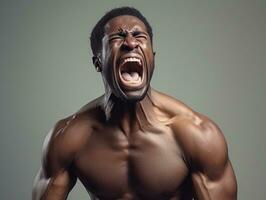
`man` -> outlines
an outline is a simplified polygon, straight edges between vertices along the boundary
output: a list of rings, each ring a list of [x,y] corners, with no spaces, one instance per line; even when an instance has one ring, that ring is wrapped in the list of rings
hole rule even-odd
[[[33,199],[57,200],[66,199],[78,177],[90,194],[91,198],[104,199],[155,199],[189,200],[193,199],[206,200],[235,200],[237,188],[236,179],[228,155],[227,147],[224,137],[218,127],[206,117],[192,110],[178,100],[154,90],[149,86],[154,67],[154,54],[152,46],[152,30],[149,24],[139,11],[133,8],[121,7],[110,11],[97,23],[91,34],[91,45],[93,53],[93,62],[97,71],[101,73],[105,88],[105,94],[85,106],[77,113],[58,122],[45,139],[44,145],[42,166],[35,180],[33,194]]]

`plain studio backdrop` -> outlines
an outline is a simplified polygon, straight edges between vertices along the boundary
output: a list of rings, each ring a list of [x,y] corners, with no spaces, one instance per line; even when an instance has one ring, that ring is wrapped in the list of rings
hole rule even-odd
[[[0,105],[1,115],[0,175],[1,179],[0,193],[0,199],[7,200],[20,199],[25,200],[30,199],[33,180],[40,166],[42,142],[46,134],[58,120],[77,111],[80,107],[104,92],[101,76],[95,71],[91,61],[91,55],[88,39],[91,30],[99,18],[107,11],[115,7],[128,5],[136,7],[145,15],[152,26],[154,31],[154,46],[156,53],[156,66],[152,83],[153,87],[179,99],[198,111],[205,114],[215,121],[223,131],[228,143],[230,157],[237,177],[239,190],[238,196],[240,200],[265,199],[266,193],[265,185],[266,175],[265,137],[266,88],[266,1],[262,0],[237,1],[228,0],[222,1],[193,0],[181,1],[122,1],[54,0],[44,1],[22,0],[1,0],[0,7],[0,89],[1,101]],[[79,182],[71,193],[68,199],[77,200],[88,199],[88,194]]]

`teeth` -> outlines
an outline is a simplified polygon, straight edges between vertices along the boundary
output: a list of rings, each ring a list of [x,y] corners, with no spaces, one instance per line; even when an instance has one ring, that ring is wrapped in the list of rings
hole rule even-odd
[[[141,64],[141,60],[138,58],[132,57],[128,57],[130,58],[127,58],[121,63],[124,64],[127,62],[138,62],[140,66]]]

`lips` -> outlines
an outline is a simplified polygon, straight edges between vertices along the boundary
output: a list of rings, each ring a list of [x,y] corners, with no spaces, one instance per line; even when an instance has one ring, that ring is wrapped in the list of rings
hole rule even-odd
[[[121,86],[128,89],[137,89],[141,87],[143,83],[144,77],[143,61],[142,60],[140,56],[132,55],[126,55],[128,56],[123,56],[119,61],[119,77]]]

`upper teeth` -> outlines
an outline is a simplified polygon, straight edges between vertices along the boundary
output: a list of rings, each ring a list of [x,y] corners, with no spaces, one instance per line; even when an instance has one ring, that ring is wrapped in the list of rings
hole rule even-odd
[[[130,58],[126,58],[123,62],[122,64],[125,64],[127,62],[138,62],[140,66],[141,64],[141,60],[138,58],[132,57],[128,57]]]

